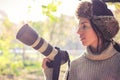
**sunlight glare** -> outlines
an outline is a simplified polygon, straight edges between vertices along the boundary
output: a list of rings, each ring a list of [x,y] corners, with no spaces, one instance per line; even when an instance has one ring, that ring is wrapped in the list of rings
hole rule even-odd
[[[46,15],[45,17],[42,13],[41,5],[43,4],[45,5],[49,3],[51,3],[49,2],[53,0],[0,0],[1,4],[0,2],[0,10],[5,12],[10,20],[11,21],[15,23],[19,23],[21,21],[25,22],[30,21],[37,21],[41,20],[42,21],[46,19]],[[67,1],[68,0],[60,0],[62,3],[58,9],[58,11],[55,15],[65,14],[65,15],[74,16],[74,14],[75,8],[78,2],[78,0],[73,0],[75,1],[71,0]],[[29,9],[29,6],[33,6],[31,7]]]

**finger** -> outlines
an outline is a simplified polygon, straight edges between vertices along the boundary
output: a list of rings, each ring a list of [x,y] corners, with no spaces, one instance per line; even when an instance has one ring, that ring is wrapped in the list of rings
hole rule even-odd
[[[44,58],[42,62],[42,68],[44,69],[48,68],[46,64],[47,62],[51,62],[50,61],[48,58]]]

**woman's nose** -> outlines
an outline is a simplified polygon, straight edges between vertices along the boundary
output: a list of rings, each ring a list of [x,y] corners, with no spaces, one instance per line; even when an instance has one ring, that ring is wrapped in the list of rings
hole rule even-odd
[[[83,33],[83,31],[79,28],[78,27],[77,34],[79,34],[79,35]]]

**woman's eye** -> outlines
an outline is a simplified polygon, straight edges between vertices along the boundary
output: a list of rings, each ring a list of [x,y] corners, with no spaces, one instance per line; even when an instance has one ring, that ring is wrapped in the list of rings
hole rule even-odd
[[[86,30],[88,28],[85,26],[83,26],[83,30]]]

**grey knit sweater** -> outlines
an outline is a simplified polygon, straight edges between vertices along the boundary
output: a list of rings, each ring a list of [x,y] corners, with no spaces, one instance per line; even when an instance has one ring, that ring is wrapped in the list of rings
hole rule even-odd
[[[89,49],[87,48],[86,52],[83,54],[78,58],[71,62],[71,65],[69,71],[69,76],[68,80],[120,80],[120,53],[118,52],[114,49],[112,44],[110,44],[108,48],[103,51],[100,55],[93,55]],[[45,70],[46,80],[52,80],[52,69],[47,69]]]

